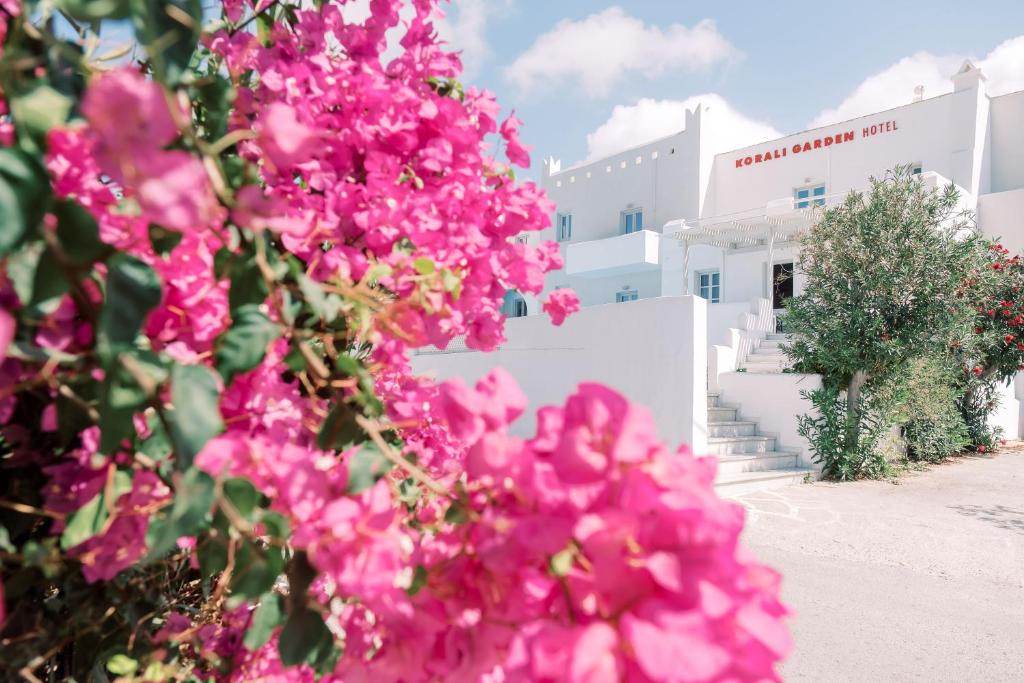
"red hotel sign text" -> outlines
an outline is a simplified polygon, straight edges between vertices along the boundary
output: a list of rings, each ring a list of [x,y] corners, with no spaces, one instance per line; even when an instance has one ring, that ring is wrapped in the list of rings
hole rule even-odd
[[[856,129],[846,131],[795,143],[789,147],[783,147],[735,159],[735,168],[740,168],[808,152],[837,145],[853,142],[858,138]],[[866,138],[888,132],[893,132],[899,130],[897,121],[891,120],[863,127],[860,132],[860,138]]]

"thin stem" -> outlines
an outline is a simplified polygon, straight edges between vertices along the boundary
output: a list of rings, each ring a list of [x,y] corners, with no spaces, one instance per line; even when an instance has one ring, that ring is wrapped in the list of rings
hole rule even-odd
[[[380,426],[377,422],[368,419],[361,415],[354,416],[358,425],[364,429],[384,456],[395,465],[403,469],[414,479],[442,497],[448,498],[452,495],[447,489],[423,470],[399,455],[382,437]]]

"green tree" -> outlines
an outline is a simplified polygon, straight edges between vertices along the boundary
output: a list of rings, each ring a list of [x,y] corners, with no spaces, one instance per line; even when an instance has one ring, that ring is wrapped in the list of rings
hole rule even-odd
[[[933,353],[945,354],[953,339],[963,339],[968,332],[975,313],[968,296],[964,296],[963,282],[976,261],[980,242],[971,215],[958,210],[959,193],[952,185],[940,190],[929,188],[907,168],[897,168],[881,179],[871,178],[868,192],[850,192],[841,205],[825,210],[821,219],[803,238],[799,266],[806,280],[803,292],[789,301],[783,319],[785,328],[794,338],[786,350],[800,370],[822,374],[827,387],[846,391],[843,450],[857,457],[863,445],[859,437],[867,412],[863,401],[865,389],[905,369],[909,360]]]

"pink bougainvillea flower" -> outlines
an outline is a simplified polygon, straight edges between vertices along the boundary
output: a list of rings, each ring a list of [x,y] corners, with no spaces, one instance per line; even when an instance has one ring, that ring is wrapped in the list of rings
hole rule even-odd
[[[543,305],[543,310],[548,313],[554,325],[559,326],[563,323],[568,316],[579,311],[581,307],[580,301],[577,295],[573,290],[566,288],[559,288],[550,292],[547,299]]]
[[[265,108],[259,119],[260,128],[258,141],[266,156],[278,170],[286,170],[296,163],[305,160],[316,141],[315,130],[300,121],[295,108],[282,102],[275,102]]]
[[[520,142],[519,137],[518,128],[522,125],[522,121],[516,118],[513,113],[500,125],[500,132],[506,143],[506,154],[510,162],[524,168],[528,168],[530,164],[529,148]]]
[[[202,230],[220,214],[220,207],[202,163],[198,158],[184,151],[171,151],[150,156],[137,162],[140,175],[137,181],[133,184],[139,203],[150,221],[164,227],[183,232]]]
[[[12,344],[16,330],[16,321],[10,313],[4,310],[0,309],[0,363],[6,358],[8,347]]]

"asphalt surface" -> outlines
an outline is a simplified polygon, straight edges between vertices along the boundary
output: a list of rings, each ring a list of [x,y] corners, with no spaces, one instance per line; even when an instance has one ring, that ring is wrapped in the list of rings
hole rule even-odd
[[[783,597],[795,613],[790,622],[796,648],[781,670],[785,681],[839,682],[966,681],[1024,683],[1024,444],[1015,443],[994,456],[962,458],[902,477],[897,484],[875,481],[836,484],[819,482],[745,494],[736,499],[749,508],[744,540],[757,557],[783,573]]]

